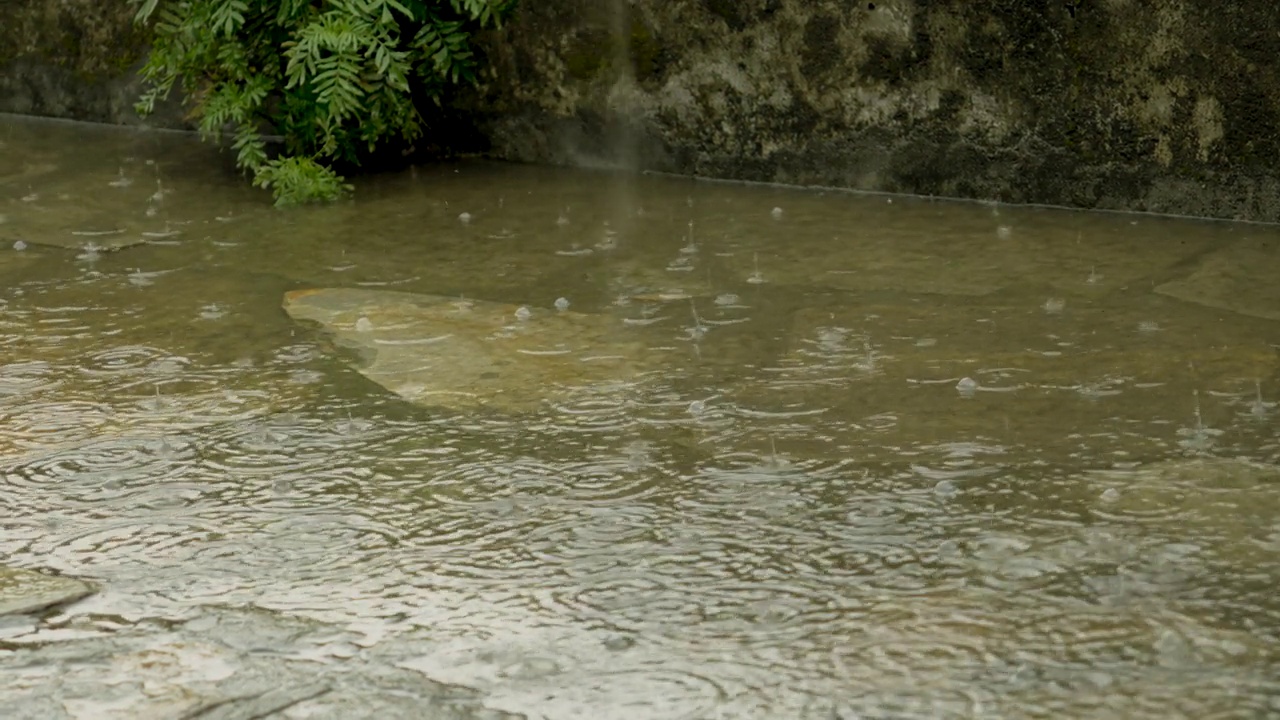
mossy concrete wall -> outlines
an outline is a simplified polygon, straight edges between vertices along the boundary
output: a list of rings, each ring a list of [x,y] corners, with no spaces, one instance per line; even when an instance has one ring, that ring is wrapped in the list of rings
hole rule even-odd
[[[523,3],[519,17],[487,44],[497,72],[476,104],[498,157],[557,163],[629,161],[628,146],[641,168],[719,177],[1040,203],[1280,221],[1280,4],[1258,0],[1225,3],[1210,0],[876,0],[540,0]],[[617,62],[620,41],[631,46],[631,67]]]
[[[131,22],[136,6],[122,0],[0,0],[0,112],[5,112],[127,124],[140,122],[132,108],[142,88],[135,73],[144,56],[147,40],[145,33]],[[178,125],[181,121],[174,108],[167,108],[151,124]]]
[[[1258,0],[986,0],[524,0],[515,19],[482,40],[494,72],[455,102],[478,122],[489,153],[503,159],[568,164],[611,164],[705,176],[963,197],[1280,221],[1280,4]],[[147,42],[130,22],[133,6],[122,0],[6,0],[0,4],[0,110],[115,122],[135,122],[136,70]],[[153,122],[181,124],[173,109]]]

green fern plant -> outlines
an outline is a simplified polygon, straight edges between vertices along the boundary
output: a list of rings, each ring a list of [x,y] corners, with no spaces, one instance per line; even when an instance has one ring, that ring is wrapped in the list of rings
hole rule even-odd
[[[372,153],[384,140],[411,143],[422,134],[418,100],[438,102],[449,85],[474,81],[479,62],[471,41],[476,31],[500,24],[513,10],[517,0],[129,0],[138,7],[135,21],[152,25],[154,37],[150,55],[141,72],[149,86],[136,105],[140,114],[151,114],[156,103],[180,87],[202,137],[218,142],[230,133],[238,167],[250,175],[255,186],[272,189],[278,205],[335,199],[350,188],[332,167],[337,163],[358,164],[363,153]],[[281,151],[273,155],[264,137],[268,133],[283,138]]]

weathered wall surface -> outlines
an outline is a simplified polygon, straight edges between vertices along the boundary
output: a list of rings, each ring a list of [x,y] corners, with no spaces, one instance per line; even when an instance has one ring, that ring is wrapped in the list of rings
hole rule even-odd
[[[497,156],[566,163],[617,160],[610,139],[619,128],[633,139],[643,168],[732,178],[1095,207],[1280,221],[1280,4],[1259,0],[1225,3],[1206,0],[880,0],[622,0],[543,0],[524,4],[519,18],[489,43],[498,71],[476,107],[491,113],[486,123]],[[631,74],[621,73],[614,48],[620,33],[632,48]]]
[[[145,54],[146,35],[131,23],[136,7],[122,0],[0,0],[0,112],[5,112],[128,124],[140,122],[132,107],[142,89],[135,72]],[[150,124],[177,125],[181,123],[175,108],[167,108]]]
[[[525,0],[517,18],[483,43],[496,72],[457,104],[475,115],[495,157],[534,162],[636,165],[640,168],[720,177],[992,199],[1280,221],[1280,4],[1258,0],[986,0]],[[117,122],[137,122],[131,108],[139,88],[133,76],[145,41],[130,24],[132,5],[96,0],[7,0],[0,4],[0,110]],[[160,123],[179,122],[171,112]]]

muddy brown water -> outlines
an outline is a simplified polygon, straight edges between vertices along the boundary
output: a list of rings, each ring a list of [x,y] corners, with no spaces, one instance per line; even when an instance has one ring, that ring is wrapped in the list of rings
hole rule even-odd
[[[354,198],[328,207],[278,211],[229,172],[226,158],[186,137],[4,118],[0,132],[0,563],[87,578],[99,593],[51,613],[0,620],[0,703],[26,717],[195,717],[213,711],[291,717],[439,717],[620,718],[1258,718],[1280,715],[1280,406],[1280,230],[1274,227],[761,187],[468,162],[361,180]],[[559,389],[522,405],[411,403],[358,372],[364,357],[320,324],[295,321],[281,308],[286,292],[321,288],[418,293],[553,313],[560,297],[626,354],[627,376],[574,387],[574,371],[544,376]]]

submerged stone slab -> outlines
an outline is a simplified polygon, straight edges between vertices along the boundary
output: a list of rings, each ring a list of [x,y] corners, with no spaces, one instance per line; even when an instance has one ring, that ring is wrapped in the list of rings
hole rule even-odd
[[[0,566],[0,615],[32,613],[53,606],[79,600],[93,593],[95,588],[84,582],[70,578],[47,575],[36,571]]]
[[[545,402],[562,400],[576,393],[624,383],[636,377],[643,348],[614,318],[552,309],[530,309],[514,305],[390,291],[351,289],[315,289],[287,292],[283,307],[292,318],[320,323],[339,345],[356,350],[362,358],[357,369],[366,377],[411,402],[424,405],[458,408],[489,407],[516,412],[533,410]]]
[[[1259,242],[1241,242],[1206,256],[1189,276],[1157,286],[1156,292],[1189,302],[1251,316],[1280,321],[1280,286],[1275,282],[1280,276],[1280,247]]]
[[[1091,472],[1084,477],[1085,487],[1099,516],[1146,528],[1147,533],[1163,533],[1197,539],[1196,554],[1251,568],[1276,568],[1280,539],[1280,466],[1231,458],[1197,457],[1166,460],[1142,465],[1135,468]]]

